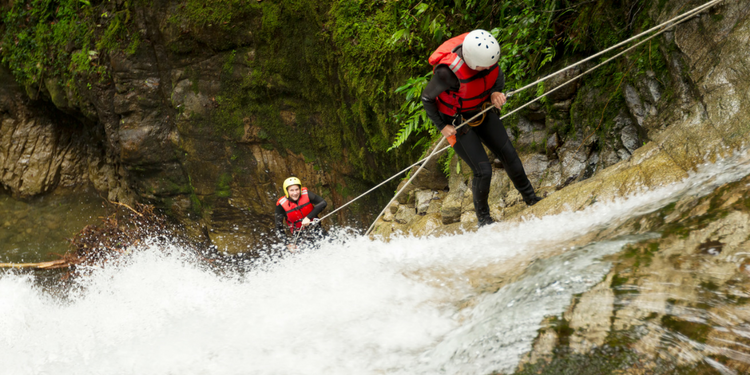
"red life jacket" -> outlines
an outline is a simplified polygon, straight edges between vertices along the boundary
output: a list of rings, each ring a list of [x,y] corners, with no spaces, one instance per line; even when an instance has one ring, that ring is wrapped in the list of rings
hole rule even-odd
[[[309,213],[313,211],[314,205],[311,204],[306,187],[301,187],[301,194],[296,203],[285,197],[278,198],[277,205],[281,205],[286,214],[286,220],[290,230],[292,232],[301,227],[301,222]]]
[[[468,32],[450,39],[442,44],[430,57],[428,61],[433,67],[433,71],[440,65],[447,65],[459,80],[460,85],[458,92],[446,91],[438,95],[437,100],[438,111],[450,116],[454,116],[458,113],[475,112],[480,110],[483,103],[489,99],[490,93],[500,72],[497,63],[488,69],[480,71],[471,69],[454,51],[463,44],[464,39]]]

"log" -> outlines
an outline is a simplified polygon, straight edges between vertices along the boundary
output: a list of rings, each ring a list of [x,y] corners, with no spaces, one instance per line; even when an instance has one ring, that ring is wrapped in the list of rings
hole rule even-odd
[[[0,268],[15,268],[19,269],[24,268],[47,269],[63,268],[71,266],[69,262],[61,259],[61,260],[50,261],[46,262],[32,263],[0,263]]]

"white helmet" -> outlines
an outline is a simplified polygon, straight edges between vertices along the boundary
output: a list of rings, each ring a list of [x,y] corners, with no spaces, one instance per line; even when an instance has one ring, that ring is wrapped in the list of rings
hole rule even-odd
[[[500,55],[500,46],[496,39],[487,31],[481,29],[477,29],[469,33],[464,39],[462,47],[464,60],[471,69],[475,70],[479,67],[490,67],[498,62]]]

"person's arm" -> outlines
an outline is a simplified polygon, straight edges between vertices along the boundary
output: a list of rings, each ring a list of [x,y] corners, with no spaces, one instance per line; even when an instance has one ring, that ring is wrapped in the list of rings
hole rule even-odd
[[[492,89],[490,95],[490,100],[494,106],[498,109],[504,105],[507,99],[503,91],[504,89],[505,79],[503,71],[498,66],[498,76]]]
[[[288,228],[286,222],[286,214],[283,208],[279,205],[277,205],[275,211],[275,227],[277,234],[278,238],[287,246],[290,242],[290,237],[288,233]]]
[[[504,73],[500,67],[498,67],[498,76],[493,87],[491,91],[491,93],[498,92],[502,93],[504,89],[505,82],[505,78]]]
[[[309,214],[305,216],[311,220],[317,217],[326,207],[327,203],[322,197],[318,196],[314,193],[308,192],[308,198],[314,206],[313,210]]]
[[[436,100],[439,94],[452,88],[458,91],[459,84],[458,79],[452,71],[446,65],[441,65],[436,68],[432,77],[426,86],[422,93],[421,98],[422,103],[427,115],[436,127],[441,131],[446,125],[443,121],[439,113]]]

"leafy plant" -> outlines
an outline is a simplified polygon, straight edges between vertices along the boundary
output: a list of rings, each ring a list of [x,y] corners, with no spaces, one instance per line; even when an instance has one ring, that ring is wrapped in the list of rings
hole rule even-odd
[[[423,110],[421,102],[421,93],[432,74],[431,72],[423,76],[415,77],[408,79],[406,84],[396,89],[394,93],[405,93],[406,99],[399,111],[395,116],[398,122],[402,124],[393,143],[388,151],[397,148],[403,144],[412,134],[427,131],[432,136],[437,135],[437,129],[429,122],[425,111]],[[425,142],[423,137],[414,147],[421,145]]]
[[[489,29],[501,45],[502,54],[498,63],[505,74],[507,87],[520,87],[530,81],[532,76],[556,57],[556,44],[554,28],[555,22],[568,14],[575,8],[566,7],[562,11],[559,5],[568,1],[561,0],[547,0],[541,1],[525,0],[517,2],[496,2],[484,0],[460,0],[453,2],[439,1],[428,4],[421,2],[411,5],[401,12],[400,28],[391,35],[390,43],[402,43],[411,48],[427,40],[429,48],[419,58],[423,63],[414,62],[413,66],[425,66],[426,55],[448,37],[477,28]],[[406,143],[410,138],[426,132],[428,136],[424,136],[415,142],[413,147],[427,147],[438,133],[431,124],[423,110],[419,98],[421,91],[431,77],[431,73],[407,79],[406,84],[395,90],[395,94],[405,94],[404,102],[393,117],[401,124],[389,151],[399,147]],[[540,84],[537,88],[538,94],[544,91],[544,85]],[[493,23],[500,26],[492,28]]]
[[[130,0],[122,2],[104,2],[95,6],[85,0],[13,0],[0,16],[0,24],[4,30],[0,42],[0,55],[2,62],[8,66],[18,82],[30,87],[40,86],[45,78],[57,77],[70,83],[76,73],[94,74],[99,81],[108,79],[107,69],[100,62],[110,51],[127,47],[130,51],[141,41],[137,34],[131,38],[127,28],[130,18]]]

